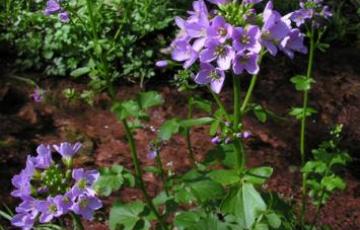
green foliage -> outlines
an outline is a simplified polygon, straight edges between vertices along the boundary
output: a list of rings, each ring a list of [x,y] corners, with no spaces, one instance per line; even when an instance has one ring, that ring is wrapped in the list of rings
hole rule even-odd
[[[293,108],[289,114],[295,117],[296,119],[301,120],[304,116],[305,115],[307,117],[313,116],[312,115],[317,113],[317,112],[314,108],[308,107],[307,106],[306,111],[304,114],[304,110],[303,108],[297,107],[298,108]]]
[[[199,126],[206,125],[211,123],[215,120],[214,119],[210,117],[202,117],[204,118],[188,119],[182,120],[175,118],[165,121],[162,125],[159,130],[158,136],[160,140],[165,141],[169,140],[174,134],[183,133],[187,129],[195,126]]]
[[[123,229],[126,230],[141,230],[150,229],[150,222],[143,216],[146,215],[146,207],[144,203],[140,201],[136,201],[136,202],[125,204],[118,202],[114,203],[114,204],[110,211],[109,224],[110,229],[113,230]]]
[[[339,148],[338,145],[340,143],[342,126],[338,125],[335,129],[331,131],[332,138],[331,139],[320,144],[319,148],[312,151],[314,159],[306,163],[302,170],[307,180],[306,182],[309,189],[309,194],[312,198],[313,202],[316,206],[320,206],[325,204],[333,192],[337,190],[344,190],[346,185],[344,180],[337,174],[337,169],[342,166],[345,166],[351,159],[349,155],[344,151]]]
[[[302,75],[298,75],[291,78],[291,82],[295,85],[296,90],[301,91],[307,91],[311,89],[311,84],[315,82],[315,80]]]
[[[125,120],[129,118],[133,118],[137,121],[142,120],[147,120],[148,118],[147,110],[153,107],[161,105],[164,101],[164,100],[161,95],[154,91],[148,91],[150,92],[145,92],[139,93],[136,99],[137,100],[130,100],[122,102],[115,102],[112,107],[112,112],[114,112],[119,121],[124,120]],[[137,123],[136,121],[134,124]]]
[[[169,26],[176,12],[169,7],[174,1],[166,0],[117,0],[95,1],[93,9],[95,22],[95,29],[98,33],[98,41],[95,42],[92,32],[92,26],[85,0],[63,2],[63,7],[68,10],[72,20],[71,23],[65,24],[59,22],[57,16],[47,16],[43,15],[44,2],[35,1],[27,2],[16,0],[11,2],[7,13],[0,18],[0,43],[6,43],[15,49],[17,57],[17,68],[22,70],[31,69],[44,70],[47,75],[64,76],[70,75],[75,78],[83,76],[90,76],[90,86],[96,90],[103,90],[120,78],[125,78],[132,81],[143,81],[147,78],[154,76],[153,66],[158,56],[158,51],[165,42],[164,37],[157,33]]]
[[[256,189],[255,189],[253,185],[249,183],[245,183],[238,187],[234,187],[230,192],[227,197],[222,204],[222,209],[225,213],[229,213],[233,215],[238,218],[239,224],[243,227],[241,228],[250,229],[254,225],[257,218],[260,214],[266,210],[266,205],[263,199]]]
[[[104,168],[100,170],[100,177],[97,181],[94,187],[98,194],[104,196],[109,196],[112,192],[117,191],[124,185],[132,187],[135,185],[135,180],[132,174],[126,170],[124,170],[124,167],[119,165],[114,165],[110,168]]]

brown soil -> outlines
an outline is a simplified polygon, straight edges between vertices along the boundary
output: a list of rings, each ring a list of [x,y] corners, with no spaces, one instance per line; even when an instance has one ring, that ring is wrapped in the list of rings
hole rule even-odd
[[[120,164],[132,169],[131,161],[126,139],[122,128],[112,113],[108,110],[110,103],[106,95],[97,96],[94,108],[78,102],[70,103],[62,96],[62,90],[69,87],[80,89],[86,88],[83,83],[76,83],[66,80],[42,79],[39,84],[47,91],[47,100],[42,103],[34,103],[30,98],[31,89],[25,85],[13,84],[8,81],[0,82],[0,161],[0,186],[1,201],[13,206],[17,202],[8,195],[11,190],[10,178],[23,167],[27,153],[34,151],[37,144],[42,143],[50,144],[65,141],[81,141],[85,148],[76,160],[77,165],[93,167],[109,166],[113,164]],[[344,123],[344,136],[343,147],[349,150],[354,158],[353,162],[344,173],[347,183],[346,191],[335,194],[320,214],[320,223],[329,225],[336,230],[353,230],[360,229],[360,172],[359,167],[360,155],[358,154],[360,137],[360,85],[359,54],[348,50],[337,50],[325,56],[319,56],[314,76],[317,82],[311,94],[311,105],[320,112],[309,122],[308,143],[309,149],[316,146],[328,136],[329,127],[337,123]],[[291,76],[303,72],[304,60],[293,62],[283,59],[276,61],[269,59],[262,70],[261,77],[255,91],[255,101],[283,118],[279,119],[271,119],[265,124],[261,124],[250,114],[245,120],[245,127],[253,133],[253,137],[246,142],[248,153],[248,166],[267,165],[274,167],[274,175],[267,184],[268,189],[278,192],[288,199],[299,201],[300,191],[300,176],[295,166],[299,166],[298,147],[298,123],[287,115],[291,107],[301,104],[301,95],[295,92],[289,80]],[[165,105],[152,110],[149,126],[159,127],[165,120],[174,116],[185,118],[188,94],[177,92],[173,86],[150,83],[150,88],[159,91],[166,100]],[[185,139],[177,136],[164,146],[161,153],[162,159],[168,169],[181,173],[190,168],[190,162],[186,157]],[[99,216],[96,223],[86,223],[86,229],[102,230],[106,228],[107,211],[113,201],[117,199],[128,201],[141,198],[141,194],[136,189],[125,189],[104,200],[106,208]],[[192,131],[191,137],[197,159],[202,160],[207,150],[212,148],[207,128],[197,128]],[[137,131],[136,139],[142,165],[151,165],[155,163],[146,158],[149,143],[156,135],[149,129]],[[133,86],[119,86],[117,98],[123,100],[132,98],[141,88]],[[151,174],[144,175],[150,193],[154,195],[161,190],[161,185],[156,177]],[[222,100],[231,108],[231,91],[228,86],[222,94]],[[307,219],[311,220],[315,210],[310,209]],[[249,79],[243,79],[244,91]],[[210,97],[204,91],[200,92],[205,97]]]

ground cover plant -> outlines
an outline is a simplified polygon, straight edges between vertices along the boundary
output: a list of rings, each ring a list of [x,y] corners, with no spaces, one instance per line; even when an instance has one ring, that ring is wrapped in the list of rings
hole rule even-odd
[[[115,61],[116,52],[126,52],[116,57],[127,58],[144,48],[136,39],[124,45],[116,39],[130,39],[129,31],[139,33],[140,40],[149,33],[166,27],[170,22],[166,2],[128,1],[113,1],[98,3],[89,0],[76,2],[49,0],[43,7],[44,16],[35,15],[41,19],[38,23],[50,16],[50,31],[73,23],[68,29],[79,29],[87,43],[90,54],[75,52],[73,58],[81,64],[84,59],[86,64],[71,72],[74,77],[89,75],[91,79],[90,84],[97,92],[108,91],[109,110],[117,119],[110,125],[122,128],[126,145],[122,147],[131,158],[131,165],[113,164],[99,169],[78,167],[75,160],[82,147],[80,142],[72,143],[66,142],[50,145],[45,142],[36,148],[37,156],[28,155],[24,169],[12,177],[12,196],[19,200],[14,210],[5,204],[0,216],[13,226],[23,229],[87,229],[86,223],[99,220],[103,206],[102,199],[132,189],[142,193],[130,201],[113,201],[107,203],[108,215],[103,216],[109,229],[256,229],[328,229],[332,227],[319,224],[320,213],[334,194],[345,189],[347,185],[341,170],[351,161],[351,156],[341,147],[343,124],[333,124],[326,139],[312,150],[309,144],[311,135],[307,135],[310,121],[318,112],[312,105],[311,91],[317,81],[313,70],[318,51],[326,52],[329,46],[325,38],[334,13],[326,1],[318,0],[301,0],[293,11],[279,13],[274,1],[250,0],[237,1],[223,0],[195,0],[185,16],[175,16],[175,23],[178,30],[168,49],[164,48],[161,60],[148,59],[152,65],[175,74],[172,90],[192,92],[184,106],[186,113],[186,117],[175,116],[168,117],[155,127],[151,125],[154,109],[164,107],[167,98],[153,90],[134,93],[126,99],[117,97],[115,80],[118,79]],[[300,203],[268,189],[267,184],[275,170],[271,164],[250,167],[247,162],[250,157],[245,142],[253,136],[245,120],[247,116],[254,115],[260,124],[272,119],[282,119],[254,100],[254,91],[262,79],[263,63],[268,59],[280,60],[281,55],[293,60],[300,55],[307,58],[303,68],[288,80],[293,84],[292,95],[301,96],[301,103],[291,105],[287,115],[297,120],[298,130],[295,140],[300,165],[293,170],[299,173],[301,192]],[[171,169],[171,165],[164,163],[164,146],[180,135],[185,143],[177,148],[186,149],[182,159],[190,162],[190,167],[180,172]],[[140,20],[128,23],[136,28],[123,28],[121,24],[117,29],[113,40],[105,39],[107,33],[112,33],[113,19],[105,20],[108,15],[101,12],[114,12],[107,7],[119,9],[128,9],[127,13],[139,13]],[[199,158],[196,154],[196,146],[192,141],[193,130],[205,127],[213,147]],[[145,156],[153,166],[144,166],[141,151],[137,142],[137,135],[145,129],[152,133]],[[47,93],[31,80],[15,76],[15,80],[25,82],[33,87],[32,99],[37,103],[48,103]],[[155,192],[150,192],[145,179],[149,172],[162,186]],[[125,61],[120,64],[126,75],[133,71],[142,74],[132,59],[129,73]],[[227,84],[233,89],[226,103],[222,97]],[[71,87],[64,90],[67,99],[76,97],[76,93]],[[142,15],[137,10],[147,14],[152,6],[155,10],[158,3],[162,5],[156,14]],[[312,208],[316,209],[310,219],[307,214]],[[128,20],[135,17],[125,16],[121,20]],[[47,59],[56,59],[53,52]],[[164,13],[165,20],[157,20]],[[242,85],[249,81],[248,88]],[[115,4],[125,4],[117,8]],[[5,6],[11,6],[11,0]]]

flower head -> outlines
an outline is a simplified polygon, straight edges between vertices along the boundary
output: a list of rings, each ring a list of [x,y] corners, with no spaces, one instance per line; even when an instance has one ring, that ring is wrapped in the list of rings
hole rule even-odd
[[[82,144],[78,142],[74,144],[71,144],[67,142],[65,142],[58,145],[53,145],[53,148],[64,158],[70,158],[74,155],[81,149],[82,145]]]

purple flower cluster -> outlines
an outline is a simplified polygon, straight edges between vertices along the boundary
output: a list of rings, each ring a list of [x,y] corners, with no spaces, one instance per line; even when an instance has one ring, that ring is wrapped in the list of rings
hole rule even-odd
[[[189,68],[198,61],[200,62],[200,71],[194,76],[194,80],[197,84],[204,85],[210,85],[210,87],[216,94],[221,91],[225,78],[225,71],[232,71],[236,76],[246,72],[252,75],[256,75],[259,71],[259,60],[266,49],[273,56],[277,55],[279,50],[283,52],[291,58],[294,58],[294,52],[306,53],[307,49],[304,45],[304,34],[297,28],[293,27],[289,16],[281,16],[280,13],[273,9],[273,5],[271,1],[267,3],[264,12],[257,14],[254,5],[262,0],[245,0],[237,6],[244,10],[242,23],[236,24],[230,24],[222,12],[226,8],[221,5],[233,4],[232,1],[224,0],[210,0],[208,1],[219,6],[219,10],[209,11],[203,0],[198,0],[193,3],[193,11],[189,11],[189,17],[185,20],[179,17],[176,18],[176,24],[180,28],[180,32],[176,39],[172,42],[172,59],[183,63],[183,68]],[[256,18],[261,18],[261,20],[246,20]]]
[[[329,6],[325,5],[323,5],[323,0],[300,0],[300,9],[290,14],[290,19],[295,22],[298,27],[299,27],[308,21],[311,21],[313,26],[315,27],[319,27],[321,25],[321,21],[325,19],[329,19],[332,15],[331,10],[330,12]]]
[[[94,211],[102,207],[102,203],[96,196],[93,186],[99,175],[98,171],[94,170],[86,170],[82,168],[75,169],[69,164],[64,165],[56,164],[52,156],[52,150],[50,146],[46,145],[41,145],[36,148],[37,156],[34,157],[29,155],[26,162],[26,167],[17,175],[12,178],[12,183],[15,189],[11,194],[14,197],[19,198],[23,201],[16,209],[16,214],[12,220],[12,224],[25,230],[32,229],[35,222],[44,223],[50,223],[53,219],[67,214],[71,212],[84,218],[89,220],[93,219]],[[69,162],[69,159],[80,150],[82,144],[78,143],[73,145],[65,142],[52,147],[62,156],[64,162]]]
[[[49,15],[57,14],[59,18],[60,21],[64,23],[68,23],[70,20],[70,18],[68,12],[63,9],[60,5],[60,1],[58,0],[48,0],[46,4],[46,7],[44,11],[44,14],[48,16]]]

